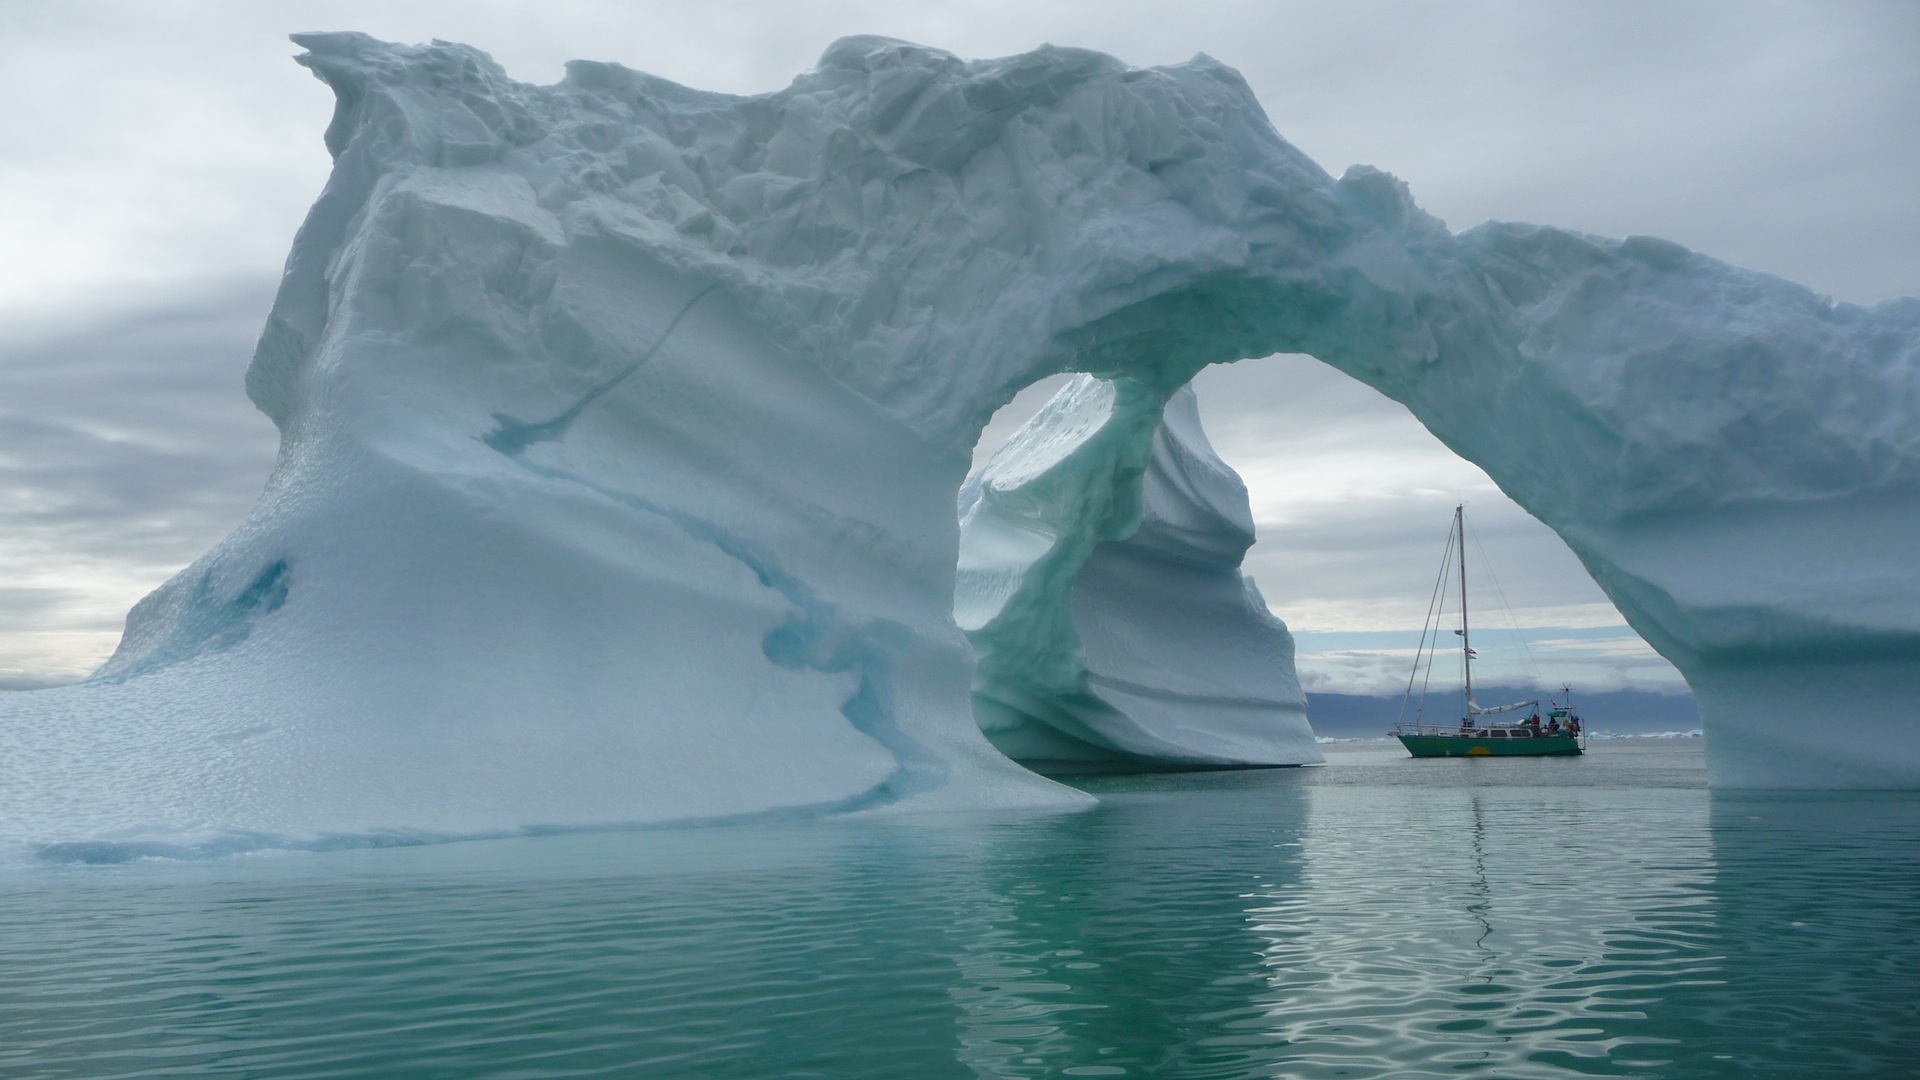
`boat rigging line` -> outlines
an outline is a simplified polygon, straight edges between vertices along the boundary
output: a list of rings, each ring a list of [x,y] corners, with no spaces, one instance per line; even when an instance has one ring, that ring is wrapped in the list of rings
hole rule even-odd
[[[1450,525],[1440,567],[1416,652],[1415,662],[1410,672],[1398,719],[1404,721],[1405,710],[1412,698],[1413,683],[1420,674],[1422,656],[1427,658],[1426,679],[1421,681],[1421,694],[1416,713],[1416,721],[1424,714],[1424,705],[1432,671],[1432,652],[1429,648],[1429,633],[1437,636],[1438,618],[1444,608],[1445,588],[1450,577],[1455,540],[1455,529]]]

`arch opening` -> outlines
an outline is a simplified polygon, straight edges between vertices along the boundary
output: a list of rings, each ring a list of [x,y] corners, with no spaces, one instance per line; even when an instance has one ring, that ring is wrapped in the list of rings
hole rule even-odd
[[[1007,754],[1049,772],[1212,764],[1202,749],[1221,695],[1193,691],[1211,682],[1264,685],[1240,702],[1276,729],[1296,728],[1309,691],[1320,704],[1306,711],[1322,737],[1378,737],[1400,696],[1432,581],[1431,522],[1449,517],[1454,500],[1472,501],[1479,513],[1473,548],[1481,588],[1478,649],[1491,692],[1533,696],[1569,685],[1636,714],[1618,718],[1612,730],[1696,728],[1691,698],[1679,673],[1634,633],[1560,538],[1505,496],[1485,473],[1440,443],[1402,405],[1310,356],[1296,354],[1210,366],[1168,402],[1178,454],[1170,451],[1167,426],[1128,439],[1099,380],[1053,376],[1022,391],[984,428],[959,505],[963,535],[954,614],[977,650],[974,710],[982,729]],[[1197,456],[1216,479],[1215,506],[1194,498],[1190,480],[1176,508],[1151,466],[1192,474]],[[1258,660],[1274,668],[1260,679],[1217,632],[1240,614],[1239,634],[1267,640]],[[1206,619],[1182,624],[1166,589],[1209,590],[1215,593]],[[1192,540],[1209,529],[1237,538],[1211,554],[1164,543],[1169,528]],[[1117,670],[1155,672],[1163,692],[1144,706]],[[1222,604],[1218,585],[1230,575],[1251,598]],[[1284,755],[1243,744],[1232,750],[1265,765]],[[1101,499],[1132,506],[1098,523]],[[1145,446],[1145,460],[1132,469],[1121,459]],[[1128,705],[1161,721],[1134,723]],[[1486,545],[1499,552],[1500,574],[1487,562]],[[1522,664],[1531,637],[1540,662]],[[1136,727],[1173,735],[1156,743]]]

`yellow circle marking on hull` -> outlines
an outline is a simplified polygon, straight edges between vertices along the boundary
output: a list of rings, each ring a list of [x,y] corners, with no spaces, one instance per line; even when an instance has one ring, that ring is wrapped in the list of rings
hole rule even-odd
[[[1490,750],[1482,746],[1475,746],[1468,749],[1468,756],[1490,756]]]

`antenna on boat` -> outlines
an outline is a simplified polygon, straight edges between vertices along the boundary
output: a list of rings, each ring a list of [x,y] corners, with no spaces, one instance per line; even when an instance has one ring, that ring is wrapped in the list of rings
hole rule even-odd
[[[1571,699],[1571,690],[1570,685],[1562,685],[1562,700],[1566,713],[1567,719],[1578,726],[1577,736],[1580,747],[1584,750],[1588,740],[1588,734],[1586,726],[1576,714]]]

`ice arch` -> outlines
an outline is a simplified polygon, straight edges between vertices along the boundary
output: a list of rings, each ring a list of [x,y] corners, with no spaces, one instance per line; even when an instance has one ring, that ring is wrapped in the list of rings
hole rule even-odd
[[[1920,478],[1920,300],[1856,307],[1650,239],[1605,240],[1517,224],[1450,234],[1385,173],[1357,167],[1336,181],[1275,134],[1241,78],[1210,59],[1141,71],[1094,52],[1056,48],[980,63],[878,37],[842,39],[784,91],[746,98],[704,93],[606,63],[575,62],[556,86],[518,84],[475,49],[316,33],[301,60],[334,88],[333,174],[297,237],[246,386],[283,433],[278,467],[249,522],[131,612],[122,647],[89,684],[7,697],[0,713],[0,817],[15,838],[159,837],[205,845],[905,807],[1062,804],[1076,797],[1018,770],[984,743],[967,712],[969,652],[949,613],[958,537],[952,509],[973,439],[997,406],[1046,373],[1088,371],[1166,398],[1205,364],[1284,351],[1310,353],[1392,396],[1571,544],[1632,624],[1685,672],[1700,697],[1717,784],[1917,785],[1920,774],[1905,705],[1920,694],[1920,578],[1910,556]]]

